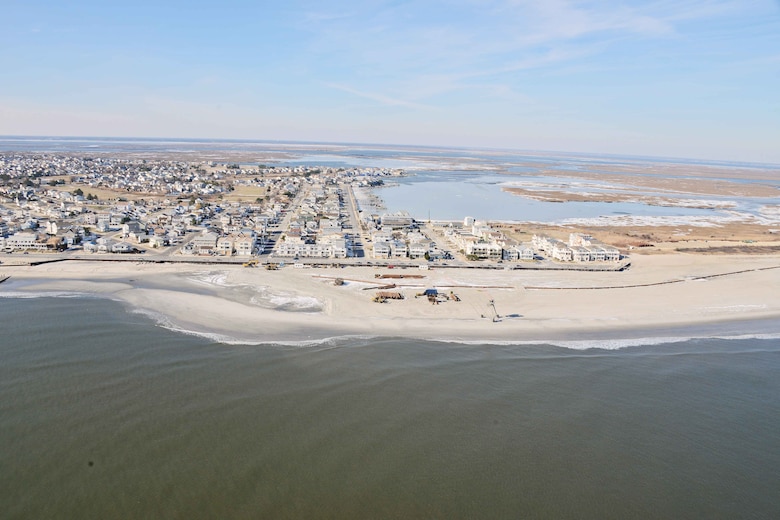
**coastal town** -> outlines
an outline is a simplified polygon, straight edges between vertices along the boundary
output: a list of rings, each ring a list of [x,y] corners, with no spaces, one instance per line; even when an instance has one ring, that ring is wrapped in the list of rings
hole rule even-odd
[[[626,322],[654,326],[727,320],[742,312],[759,318],[776,312],[776,254],[771,241],[753,243],[736,224],[719,232],[730,240],[707,242],[716,232],[671,227],[612,229],[527,221],[490,221],[471,214],[455,220],[420,219],[393,202],[388,190],[413,185],[416,172],[394,167],[350,166],[338,161],[287,162],[280,156],[186,157],[168,151],[161,153],[0,153],[0,280],[4,293],[91,294],[108,296],[176,322],[177,329],[223,334],[238,341],[260,337],[294,341],[345,334],[398,335],[437,339],[549,337],[551,328],[562,336],[623,328]],[[685,254],[692,249],[713,246],[716,254]],[[774,238],[769,228],[747,236]]]
[[[0,250],[5,254],[45,253],[68,258],[143,255],[144,260],[178,262],[228,262],[277,267],[291,264],[299,267],[326,264],[366,265],[502,267],[585,265],[613,269],[626,257],[620,250],[581,232],[559,237],[535,233],[527,243],[511,238],[497,225],[465,215],[462,221],[418,221],[405,212],[385,212],[373,189],[407,174],[401,169],[250,165],[209,161],[187,162],[173,160],[78,156],[70,154],[46,154],[0,153]]]

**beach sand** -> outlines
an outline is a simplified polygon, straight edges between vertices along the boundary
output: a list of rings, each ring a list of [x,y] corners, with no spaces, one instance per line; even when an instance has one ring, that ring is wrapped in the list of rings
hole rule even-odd
[[[780,315],[780,255],[700,255],[672,254],[633,257],[630,269],[622,272],[450,269],[432,269],[427,271],[353,267],[269,270],[222,265],[160,264],[121,262],[66,261],[35,266],[3,266],[0,275],[12,277],[0,287],[0,295],[15,296],[75,293],[105,297],[126,303],[130,309],[150,314],[165,327],[207,335],[225,342],[305,342],[345,336],[383,336],[477,342],[512,342],[617,338],[651,334],[665,335],[676,328],[718,326],[757,320],[773,323]],[[377,303],[372,301],[378,286],[395,282],[399,287],[387,290],[402,293],[406,299]],[[458,295],[436,305],[416,295],[431,287],[446,295]],[[421,275],[420,279],[375,279],[379,273]],[[341,286],[334,283],[336,277],[346,280]],[[492,300],[499,318],[495,321]]]

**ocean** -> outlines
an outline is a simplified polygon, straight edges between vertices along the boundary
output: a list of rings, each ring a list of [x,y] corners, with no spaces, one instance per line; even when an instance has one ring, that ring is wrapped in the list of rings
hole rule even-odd
[[[780,377],[780,342],[776,339],[696,339],[642,346],[576,349],[550,345],[473,345],[388,338],[338,339],[307,345],[227,345],[165,329],[116,302],[90,298],[1,298],[0,400],[0,518],[776,518],[780,517]]]

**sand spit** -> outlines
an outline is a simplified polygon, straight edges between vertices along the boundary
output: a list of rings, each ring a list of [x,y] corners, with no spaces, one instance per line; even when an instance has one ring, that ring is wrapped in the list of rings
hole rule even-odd
[[[576,339],[584,337],[632,337],[635,331],[718,324],[740,320],[772,320],[780,317],[780,255],[724,255],[712,256],[671,254],[633,257],[631,269],[623,272],[498,271],[463,269],[431,270],[406,285],[395,288],[405,299],[374,304],[375,291],[366,284],[386,270],[366,268],[285,269],[270,271],[232,266],[92,262],[70,261],[34,266],[3,266],[2,274],[12,277],[0,287],[0,296],[76,293],[101,296],[125,302],[130,308],[153,315],[165,326],[240,342],[314,341],[341,336],[394,336],[456,341],[513,342]],[[436,289],[438,297],[419,296],[427,289]],[[333,284],[335,277],[345,281],[341,285]]]

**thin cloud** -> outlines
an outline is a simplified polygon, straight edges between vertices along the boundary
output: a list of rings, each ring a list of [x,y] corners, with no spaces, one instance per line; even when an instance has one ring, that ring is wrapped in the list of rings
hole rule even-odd
[[[417,109],[426,110],[432,110],[433,107],[426,105],[402,99],[395,98],[380,94],[361,91],[348,86],[334,83],[323,83],[327,87],[345,92],[362,98],[371,100],[384,105],[393,106],[400,106]]]

